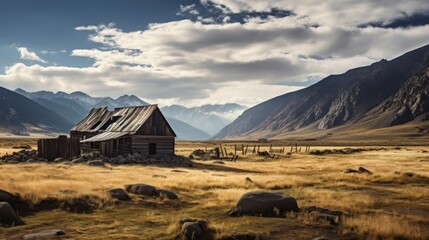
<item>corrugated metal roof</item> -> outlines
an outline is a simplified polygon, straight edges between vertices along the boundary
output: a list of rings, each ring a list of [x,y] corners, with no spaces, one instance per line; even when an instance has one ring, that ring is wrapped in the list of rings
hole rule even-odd
[[[114,139],[130,134],[127,132],[104,132],[90,138],[80,141],[81,143],[90,142],[97,142],[104,141],[112,139]]]
[[[97,132],[100,127],[111,118],[109,117],[114,113],[108,111],[107,107],[103,107],[101,108],[93,108],[90,112],[84,119],[71,129],[71,131],[90,132]]]
[[[121,108],[117,108],[113,111],[109,112],[106,107],[100,108],[96,108],[92,109],[90,113],[79,123],[71,129],[71,131],[90,132],[128,132],[133,133],[137,131],[147,120],[158,107],[157,105],[146,105],[148,106],[131,107]],[[108,124],[110,120],[112,123]]]

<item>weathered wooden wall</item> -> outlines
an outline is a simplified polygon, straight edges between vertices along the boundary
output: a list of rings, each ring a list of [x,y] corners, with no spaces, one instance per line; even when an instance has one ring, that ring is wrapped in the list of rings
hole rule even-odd
[[[158,109],[153,112],[153,113],[146,121],[138,130],[136,134],[138,135],[159,136],[175,136],[175,135],[168,123],[162,114],[159,109]]]
[[[175,141],[174,137],[164,136],[150,136],[135,135],[131,136],[131,143],[132,153],[136,152],[148,155],[149,153],[149,143],[153,143],[157,144],[157,151],[156,155],[163,155],[172,156],[174,155],[175,145]]]
[[[56,158],[60,157],[71,158],[80,155],[80,144],[78,138],[67,138],[67,136],[59,136],[58,138],[46,139],[39,139],[37,143],[38,145],[38,156],[46,159],[50,161],[54,160]]]

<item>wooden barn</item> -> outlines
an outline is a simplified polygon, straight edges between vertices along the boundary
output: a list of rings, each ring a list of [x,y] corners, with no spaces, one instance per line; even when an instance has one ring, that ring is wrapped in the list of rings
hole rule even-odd
[[[174,155],[175,141],[176,135],[171,127],[159,109],[157,105],[149,105],[145,106],[116,108],[111,112],[105,107],[92,109],[84,119],[71,129],[70,136],[71,139],[80,139],[80,151],[83,153],[94,151],[99,151],[103,156],[112,157],[125,154],[141,153],[140,154],[157,156],[166,155],[170,156]]]

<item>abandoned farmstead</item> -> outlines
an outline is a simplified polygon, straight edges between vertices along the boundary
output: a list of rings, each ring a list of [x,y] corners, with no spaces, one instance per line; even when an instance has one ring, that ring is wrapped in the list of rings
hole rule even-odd
[[[100,151],[101,154],[109,157],[136,152],[147,155],[174,155],[175,133],[162,114],[157,105],[148,105],[148,106],[117,108],[113,111],[108,111],[107,107],[92,109],[88,116],[70,130],[70,138],[79,138],[81,152]]]
[[[103,156],[112,157],[125,154],[131,154],[138,153],[146,155],[166,155],[170,156],[174,155],[175,141],[176,135],[171,127],[159,109],[157,105],[147,105],[147,106],[116,108],[111,112],[105,107],[92,109],[84,119],[71,129],[70,138],[65,137],[56,139],[40,139],[38,143],[39,145],[39,155],[48,159],[59,157],[69,157],[93,151],[99,151]]]

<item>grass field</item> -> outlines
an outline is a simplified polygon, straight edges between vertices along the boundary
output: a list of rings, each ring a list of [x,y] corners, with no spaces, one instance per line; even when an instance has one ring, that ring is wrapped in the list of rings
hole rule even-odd
[[[0,189],[19,194],[35,203],[48,197],[69,198],[85,195],[96,195],[100,201],[100,208],[91,214],[71,213],[59,210],[41,211],[23,218],[25,225],[11,228],[0,228],[0,238],[13,238],[46,229],[59,228],[66,232],[65,239],[172,239],[179,231],[179,220],[188,217],[206,219],[214,230],[217,239],[239,234],[270,239],[309,239],[324,236],[330,239],[429,239],[429,162],[429,146],[409,146],[400,148],[388,147],[351,154],[314,155],[299,153],[274,159],[248,155],[239,157],[237,162],[224,161],[225,164],[196,160],[193,168],[172,168],[160,166],[122,166],[92,167],[84,165],[42,164],[0,165]],[[284,192],[296,198],[300,207],[315,206],[342,211],[349,215],[337,226],[311,220],[304,216],[279,218],[246,217],[238,218],[228,217],[226,213],[241,195],[252,190],[264,190]],[[146,199],[133,196],[133,201],[119,204],[111,204],[105,191],[133,183],[144,183],[176,192],[179,197],[179,201]],[[176,154],[188,156],[193,150],[213,147],[212,143],[178,142],[176,148]],[[343,173],[344,169],[362,166],[373,172],[372,175]],[[340,147],[318,146],[312,150],[344,148]],[[10,145],[3,144],[0,148],[10,151]],[[253,183],[245,180],[251,178]],[[285,148],[289,151],[290,145]]]

